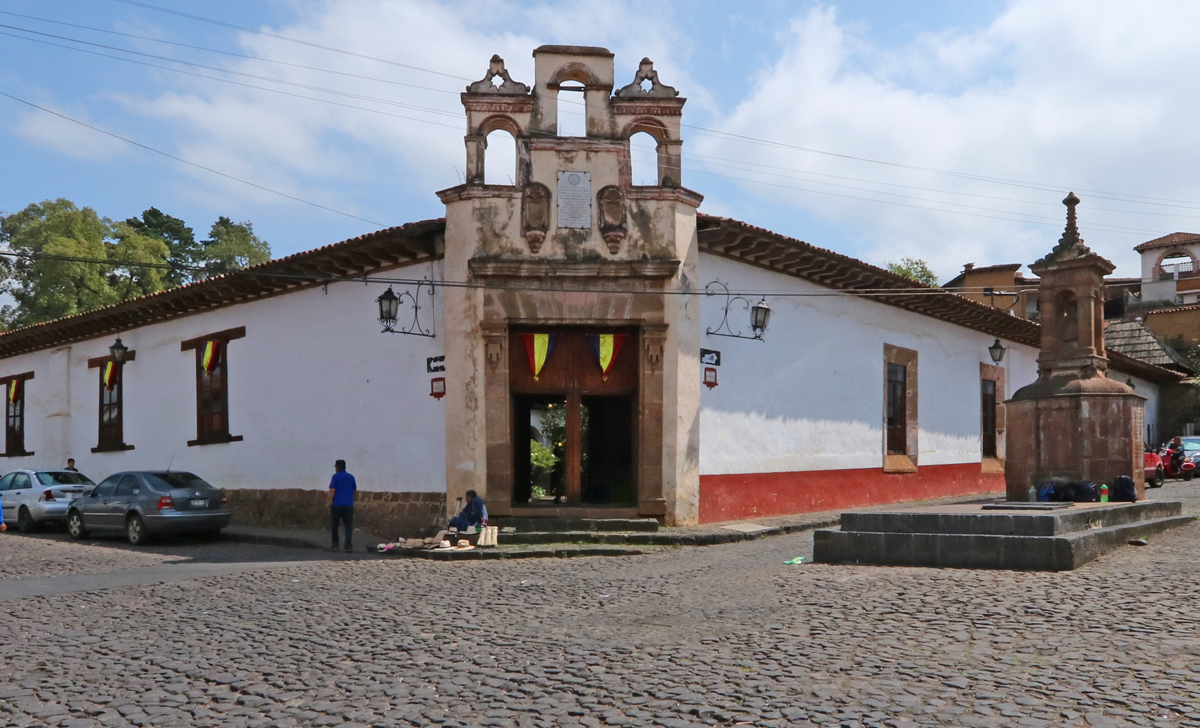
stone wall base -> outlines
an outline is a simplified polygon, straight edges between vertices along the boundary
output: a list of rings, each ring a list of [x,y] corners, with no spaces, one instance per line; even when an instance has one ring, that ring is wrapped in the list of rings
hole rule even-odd
[[[359,491],[356,496],[355,513],[355,528],[383,538],[412,537],[432,534],[446,519],[445,493]],[[326,505],[327,492],[323,490],[301,489],[232,489],[226,491],[233,516],[232,525],[271,528],[327,529],[329,525],[329,511]]]

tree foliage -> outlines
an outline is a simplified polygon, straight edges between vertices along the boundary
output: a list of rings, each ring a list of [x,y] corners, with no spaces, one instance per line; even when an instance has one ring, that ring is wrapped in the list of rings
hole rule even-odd
[[[930,286],[938,287],[938,280],[936,275],[923,259],[902,258],[899,263],[891,262],[887,263],[887,271]]]
[[[199,243],[185,222],[153,208],[120,223],[100,216],[96,211],[61,198],[32,204],[19,212],[0,218],[0,246],[13,254],[0,260],[0,293],[9,293],[14,303],[0,308],[0,325],[9,330],[90,310],[270,260],[270,246],[255,235],[250,222],[236,223],[223,216],[211,227],[209,238]]]

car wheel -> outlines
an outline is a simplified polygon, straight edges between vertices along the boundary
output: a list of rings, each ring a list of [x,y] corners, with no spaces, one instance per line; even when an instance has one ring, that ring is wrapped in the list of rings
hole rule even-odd
[[[147,541],[149,537],[142,519],[136,514],[132,514],[127,518],[126,525],[126,536],[129,543],[134,546],[142,545]]]
[[[1190,481],[1194,476],[1194,471],[1189,470],[1183,473],[1183,480]]]
[[[79,511],[74,510],[69,513],[67,520],[67,527],[69,535],[73,538],[78,539],[82,539],[87,537],[88,533],[84,526],[82,516]]]
[[[27,507],[22,506],[18,513],[17,526],[18,530],[24,534],[29,534],[36,531],[38,525],[33,519]]]
[[[1162,487],[1165,481],[1165,474],[1162,466],[1157,466],[1152,482],[1152,487],[1158,488]]]

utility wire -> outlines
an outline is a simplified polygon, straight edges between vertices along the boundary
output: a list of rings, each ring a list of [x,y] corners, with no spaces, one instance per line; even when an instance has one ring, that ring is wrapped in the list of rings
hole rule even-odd
[[[129,5],[139,7],[233,29],[345,55],[383,63],[399,67],[449,78],[471,82],[472,79],[440,71],[425,68],[396,61],[328,46],[226,22],[133,0],[114,0]]]
[[[2,91],[0,95],[22,104],[54,116],[173,160],[248,186],[323,210],[368,223],[380,228],[388,227],[383,224],[360,216],[345,212],[249,181],[185,159],[149,146],[41,106]]]
[[[170,62],[289,86],[384,104],[461,119],[463,115],[461,111],[449,111],[363,95],[228,69],[136,51],[30,30],[0,23],[0,28],[4,28],[64,40],[71,42]],[[15,34],[0,32],[1,35],[70,50],[163,70],[240,85],[250,88],[278,93],[284,93],[277,90],[241,83],[206,75],[187,72],[183,70],[135,60]],[[300,96],[309,99],[330,102],[312,97]],[[398,117],[418,120],[410,117]],[[364,108],[352,106],[348,108]]]
[[[77,43],[99,47],[120,52],[144,56],[219,72],[237,75],[318,91],[413,109],[443,115],[461,117],[461,113],[451,112],[408,104],[387,99],[383,99],[314,86],[222,68],[214,67],[173,58],[90,42],[68,37],[31,30],[14,26],[0,25],[0,26],[23,32],[46,36]],[[790,171],[794,171],[799,173],[860,182],[865,184],[882,185],[938,193],[1014,202],[1021,204],[1051,205],[1055,203],[1024,200],[933,188],[924,187],[835,175],[825,174],[769,165],[764,165],[703,155],[689,153],[688,157],[735,163],[733,165],[725,164],[714,164],[710,166],[739,169],[738,164]],[[10,15],[102,32],[157,42],[161,42],[183,47],[230,55],[242,58],[299,67],[309,70],[341,74],[341,72],[314,67],[295,64],[258,57],[177,43],[157,39],[84,26],[15,13],[0,11],[0,14]],[[787,175],[773,175],[755,170],[744,170],[757,173],[838,187],[876,194],[892,195],[893,194],[876,190],[864,189],[852,186],[794,177]],[[1093,207],[1092,210],[1126,214],[1148,215],[1161,214],[1147,211],[1121,210]],[[1148,232],[1143,230],[1110,226],[1094,226],[1098,229],[1106,229],[1117,232]],[[1042,216],[1035,216],[1025,213],[987,208],[975,208],[1008,214],[1027,215],[1044,219],[1055,219]],[[938,204],[951,204],[940,201],[923,198],[900,195],[893,195]],[[365,77],[354,74],[342,74],[374,81],[389,83],[401,83],[370,77]],[[709,172],[700,172],[712,176],[722,176],[739,181],[752,181],[720,174]],[[141,65],[183,73],[177,69],[167,68],[153,64],[140,64]],[[247,84],[235,84],[254,89],[279,92],[273,89],[267,89]],[[426,87],[416,87],[428,90],[446,93],[456,93],[451,91]],[[204,78],[229,82],[225,79],[219,79],[199,74],[186,74]],[[101,56],[129,62],[130,60],[104,54],[94,54]],[[48,43],[50,45],[80,51],[80,49]],[[351,108],[370,111],[374,110],[347,105],[342,105]],[[298,96],[304,98],[331,103],[325,100],[310,97]],[[708,132],[715,131],[690,125],[685,125]],[[1196,218],[1200,216],[1195,216],[1176,214],[1177,217]],[[569,103],[582,105],[582,103],[567,99]],[[398,116],[405,119],[424,121],[410,117]],[[875,201],[870,198],[854,198],[866,201]],[[804,188],[793,188],[802,191],[811,191]],[[36,40],[29,37],[27,40]]]
[[[193,50],[197,50],[242,59],[337,75],[352,78],[457,96],[459,91],[414,84],[372,76],[369,76],[268,58],[261,56],[256,56],[218,49],[176,42],[158,38],[128,33],[6,11],[0,11],[0,15],[6,15],[96,32]]]

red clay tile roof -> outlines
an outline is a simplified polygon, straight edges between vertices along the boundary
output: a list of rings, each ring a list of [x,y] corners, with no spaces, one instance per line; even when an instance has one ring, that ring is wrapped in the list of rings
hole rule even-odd
[[[1035,348],[1040,348],[1040,326],[1034,322],[1018,318],[988,305],[973,301],[950,291],[927,286],[856,259],[732,219],[701,214],[697,216],[701,251],[801,278],[835,290],[872,290],[871,300],[914,312]],[[1114,370],[1156,382],[1177,382],[1183,377],[1179,373],[1134,359],[1118,352],[1109,352],[1110,365]]]
[[[318,285],[332,280],[363,276],[379,270],[441,257],[439,238],[444,232],[444,218],[404,224],[248,268],[91,311],[0,334],[0,359],[106,335],[203,311]],[[874,300],[1033,347],[1040,345],[1040,327],[1036,323],[1017,318],[950,292],[926,286],[858,260],[732,219],[698,214],[700,249],[707,252],[808,280],[832,289],[872,291]],[[1181,374],[1110,351],[1110,363],[1115,370],[1153,381],[1179,381]]]
[[[1143,315],[1144,316],[1173,313],[1177,312],[1190,311],[1200,309],[1200,304],[1190,304],[1188,305],[1154,309],[1146,311]]]
[[[1183,232],[1175,232],[1140,244],[1133,249],[1138,253],[1148,250],[1163,247],[1168,247],[1173,245],[1197,243],[1200,242],[1200,234]]]
[[[0,335],[0,358],[90,339],[206,310],[256,299],[282,292],[311,287],[333,279],[364,275],[377,270],[439,257],[435,238],[444,231],[444,220],[439,219],[411,223],[378,231],[337,243],[277,259],[236,272],[221,275],[94,310],[5,332]]]

